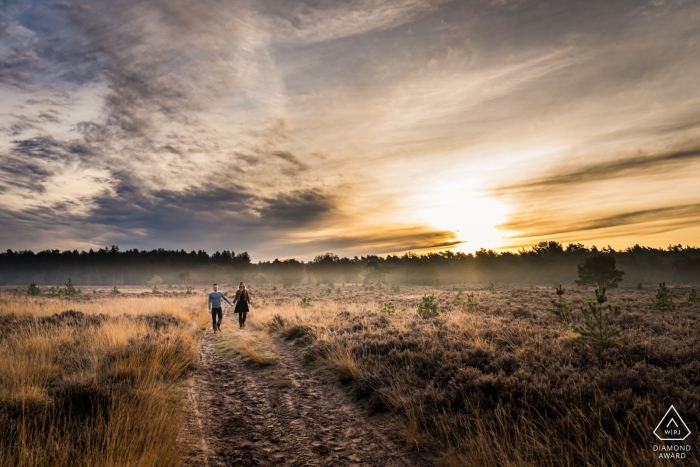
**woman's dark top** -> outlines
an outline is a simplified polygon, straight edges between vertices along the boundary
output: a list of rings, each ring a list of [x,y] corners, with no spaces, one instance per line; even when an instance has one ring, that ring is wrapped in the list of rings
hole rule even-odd
[[[234,312],[236,313],[249,312],[249,303],[250,298],[247,289],[242,294],[240,290],[236,294],[235,300],[237,303]]]

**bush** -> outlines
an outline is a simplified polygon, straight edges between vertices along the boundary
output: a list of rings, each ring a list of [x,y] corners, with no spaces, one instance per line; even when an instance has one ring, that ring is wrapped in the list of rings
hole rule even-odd
[[[120,294],[120,292],[117,287],[118,286],[114,286],[111,292],[111,294],[115,295]]]
[[[385,302],[381,310],[384,313],[390,314],[394,314],[396,312],[396,308],[394,304],[391,302]]]
[[[300,306],[300,307],[305,308],[309,306],[310,306],[310,300],[305,297],[301,299]]]
[[[36,296],[40,295],[41,292],[39,287],[38,287],[34,281],[33,281],[28,285],[27,290],[27,294],[31,296]]]
[[[421,302],[418,306],[417,312],[422,318],[431,317],[439,315],[439,307],[435,299],[435,295],[423,295]]]
[[[673,301],[673,296],[671,290],[667,288],[665,282],[659,284],[659,288],[657,291],[653,300],[653,308],[660,311],[674,311],[676,307]]]
[[[695,289],[691,289],[691,290],[687,298],[687,301],[691,303],[699,303],[700,301],[700,295]]]

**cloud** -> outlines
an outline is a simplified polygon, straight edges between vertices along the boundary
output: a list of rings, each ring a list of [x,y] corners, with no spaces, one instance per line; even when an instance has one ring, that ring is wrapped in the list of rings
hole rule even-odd
[[[408,251],[425,251],[447,249],[466,243],[457,239],[455,233],[451,231],[436,229],[429,226],[401,226],[385,225],[383,226],[358,226],[358,229],[347,229],[353,233],[346,232],[333,234],[303,236],[299,239],[290,241],[290,246],[296,250],[302,252],[334,251],[343,254],[358,255],[370,252],[376,254],[384,254]]]
[[[5,2],[0,13],[0,206],[11,232],[0,233],[0,241],[24,245],[21,231],[40,231],[53,216],[62,218],[55,230],[81,244],[115,242],[141,247],[190,245],[218,249],[236,242],[251,250],[287,256],[336,249],[390,252],[452,247],[461,243],[449,228],[453,219],[440,219],[440,229],[426,225],[421,213],[407,222],[402,198],[416,200],[411,212],[427,212],[437,186],[468,186],[463,200],[496,195],[508,205],[511,219],[502,226],[517,235],[569,235],[573,227],[587,233],[625,229],[680,226],[692,221],[697,197],[679,181],[698,160],[698,61],[694,60],[699,8],[693,2],[642,7],[634,0],[615,2],[444,2],[440,0],[234,1],[225,5],[215,0],[71,0],[56,2]],[[630,187],[651,186],[660,193],[658,202],[630,194]],[[664,206],[687,206],[687,210],[656,211]],[[36,235],[32,241],[50,242],[53,237]]]
[[[511,239],[534,237],[556,236],[565,234],[570,236],[574,233],[580,234],[589,231],[625,227],[624,231],[620,229],[615,235],[629,235],[638,232],[640,228],[650,229],[656,232],[664,232],[697,223],[700,219],[700,203],[692,203],[684,205],[663,207],[630,211],[623,211],[613,215],[594,217],[575,222],[568,223],[564,225],[558,225],[545,217],[536,220],[530,219],[515,220],[502,225],[501,228],[515,231],[526,230],[523,234],[511,236]],[[640,226],[644,224],[651,224],[655,225]]]
[[[498,188],[496,192],[501,194],[511,192],[525,190],[536,190],[556,188],[560,187],[570,189],[575,185],[594,182],[622,177],[632,177],[648,175],[652,173],[656,175],[677,170],[693,163],[700,161],[700,148],[670,151],[651,154],[642,154],[632,157],[627,157],[586,165],[569,171],[563,170],[552,175],[520,183]]]
[[[290,193],[281,194],[272,198],[265,198],[264,205],[260,210],[260,214],[263,220],[273,223],[282,223],[292,225],[307,225],[317,220],[323,215],[328,213],[333,209],[335,200],[333,196],[317,188],[304,190],[297,190]]]
[[[348,1],[308,1],[262,2],[261,9],[269,15],[274,26],[277,41],[288,43],[294,41],[309,43],[320,42],[357,35],[376,30],[392,29],[435,11],[450,0],[352,0]]]

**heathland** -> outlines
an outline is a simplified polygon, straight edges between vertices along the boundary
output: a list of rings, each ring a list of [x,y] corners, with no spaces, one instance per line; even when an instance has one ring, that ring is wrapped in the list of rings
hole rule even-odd
[[[623,287],[607,291],[605,306],[619,307],[619,313],[611,314],[607,340],[584,339],[570,325],[584,326],[584,310],[596,297],[593,288],[570,287],[559,297],[553,287],[519,286],[419,286],[367,284],[278,285],[252,285],[254,303],[245,332],[237,330],[229,320],[212,344],[221,355],[247,362],[246,378],[282,378],[275,391],[285,391],[283,363],[274,347],[281,341],[308,368],[334,379],[368,417],[395,417],[406,449],[433,454],[436,463],[446,465],[610,465],[635,466],[672,465],[652,450],[662,443],[652,434],[662,415],[674,404],[693,434],[700,430],[700,308],[689,287],[668,287],[662,298],[674,306],[660,306],[656,286]],[[183,456],[182,425],[190,409],[185,399],[185,383],[199,364],[195,354],[208,320],[200,285],[194,295],[185,295],[185,287],[172,287],[169,292],[111,295],[109,289],[84,288],[78,298],[30,298],[5,292],[0,303],[0,464],[9,465],[178,465]],[[572,310],[566,319],[552,313],[554,297]],[[692,450],[682,465],[698,465],[698,458]],[[256,441],[246,440],[247,449],[255,451]]]

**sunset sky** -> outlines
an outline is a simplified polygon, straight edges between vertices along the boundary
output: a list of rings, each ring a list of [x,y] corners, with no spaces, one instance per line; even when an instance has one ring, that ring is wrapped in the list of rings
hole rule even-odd
[[[435,250],[517,249],[545,240],[625,247],[637,243],[649,246],[700,245],[700,2],[694,1],[481,1],[363,0],[354,1],[72,0],[42,1],[5,0],[0,7],[0,249],[87,249],[117,244],[121,247],[249,251],[254,260],[293,257],[307,259],[327,251],[349,256]]]

